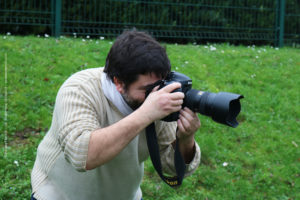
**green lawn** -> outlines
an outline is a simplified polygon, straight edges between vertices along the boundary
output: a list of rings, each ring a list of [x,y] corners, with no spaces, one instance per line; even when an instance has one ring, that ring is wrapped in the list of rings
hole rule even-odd
[[[235,129],[213,122],[210,118],[200,115],[202,126],[197,133],[196,139],[201,147],[202,155],[201,165],[193,175],[185,179],[182,186],[175,190],[161,182],[149,159],[146,163],[145,176],[142,188],[144,195],[144,199],[187,199],[300,199],[300,49],[286,47],[280,49],[267,46],[232,46],[228,44],[188,45],[164,44],[167,49],[171,62],[173,70],[183,73],[192,78],[194,89],[215,92],[224,91],[242,94],[246,97],[242,101],[242,110],[239,117],[240,125]],[[53,108],[57,91],[62,83],[72,74],[82,69],[103,66],[112,41],[106,40],[62,38],[27,37],[5,36],[1,35],[0,40],[0,79],[1,85],[0,102],[1,108],[0,139],[0,199],[29,199],[31,190],[30,181],[30,173],[34,162],[37,146],[50,127]],[[5,114],[4,110],[5,102],[5,60],[7,64],[7,108],[7,127],[4,122]]]

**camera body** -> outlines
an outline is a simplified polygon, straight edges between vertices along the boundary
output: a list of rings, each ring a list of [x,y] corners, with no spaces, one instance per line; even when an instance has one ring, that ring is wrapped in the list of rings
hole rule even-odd
[[[183,92],[186,96],[186,94],[192,87],[192,80],[187,76],[181,73],[175,72],[171,72],[166,79],[161,81],[159,89],[171,84],[177,82],[181,83],[181,88],[179,88],[173,91],[174,92]],[[179,112],[175,112],[173,113],[172,113],[166,117],[161,120],[169,122],[173,121],[177,121],[177,120],[179,117]],[[182,107],[188,106],[186,104],[186,98],[185,96],[184,101]]]
[[[172,92],[184,92],[185,96],[182,107],[187,107],[194,112],[198,112],[204,115],[209,116],[215,121],[219,123],[233,127],[237,127],[238,125],[236,118],[239,113],[241,109],[240,100],[243,96],[242,95],[225,92],[213,93],[196,90],[192,88],[192,80],[187,76],[181,73],[175,72],[171,72],[165,80],[161,80],[153,84],[153,86],[146,91],[146,96],[151,92],[153,88],[159,85],[159,89],[160,89],[175,82],[181,83],[181,88],[175,90]],[[179,116],[179,112],[175,112],[162,119],[164,121],[177,121]]]

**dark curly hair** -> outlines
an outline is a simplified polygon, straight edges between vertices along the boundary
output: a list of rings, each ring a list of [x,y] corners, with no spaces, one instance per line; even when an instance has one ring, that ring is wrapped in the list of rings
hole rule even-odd
[[[119,36],[117,38],[110,50],[106,59],[106,64],[104,70],[112,81],[114,76],[125,84],[125,87],[127,87],[132,83],[137,80],[139,74],[143,74],[143,75],[147,74],[154,73],[157,77],[164,78],[170,73],[171,68],[169,59],[164,48],[152,37],[148,34],[134,29],[125,31]]]

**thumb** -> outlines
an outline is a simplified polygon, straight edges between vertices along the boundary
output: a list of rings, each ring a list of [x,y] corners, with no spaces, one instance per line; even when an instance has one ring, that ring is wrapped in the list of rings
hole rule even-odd
[[[159,86],[157,86],[153,88],[151,92],[154,92],[158,90]]]

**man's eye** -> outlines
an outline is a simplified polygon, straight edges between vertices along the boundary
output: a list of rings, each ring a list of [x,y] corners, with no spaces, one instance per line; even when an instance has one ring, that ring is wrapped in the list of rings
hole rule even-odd
[[[145,91],[153,89],[153,85],[149,85],[144,88]]]

